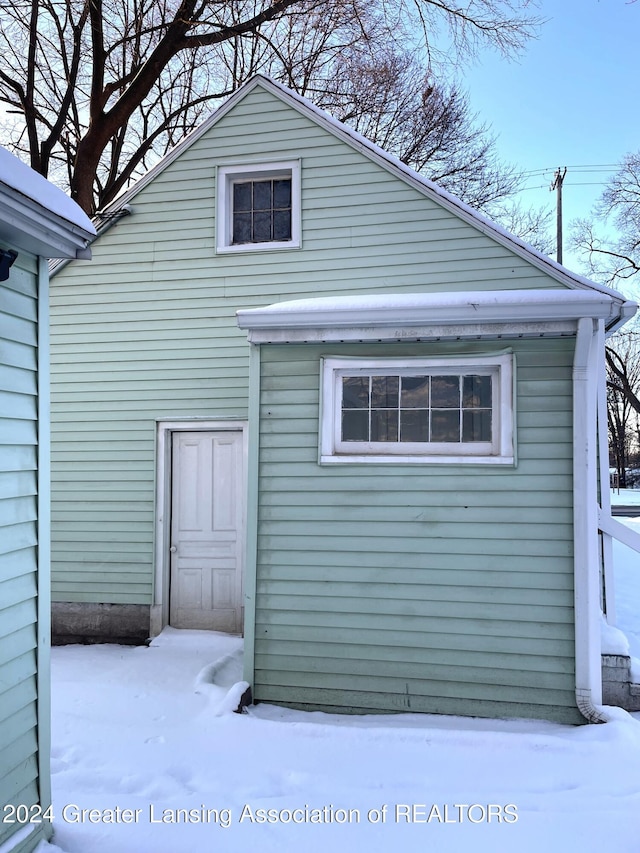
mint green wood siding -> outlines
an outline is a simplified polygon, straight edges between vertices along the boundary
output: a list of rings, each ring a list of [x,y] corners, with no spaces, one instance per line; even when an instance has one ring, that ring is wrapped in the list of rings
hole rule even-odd
[[[554,287],[559,284],[432,201],[258,86],[132,199],[133,213],[111,228],[94,245],[91,265],[76,262],[65,267],[52,281],[53,560],[53,600],[150,604],[153,573],[155,420],[188,417],[245,418],[247,413],[248,347],[244,333],[236,329],[235,310],[295,297],[366,292]],[[298,250],[215,255],[215,167],[243,161],[302,159],[302,248]]]
[[[261,346],[261,371],[254,699],[305,708],[359,712],[407,711],[488,716],[523,716],[580,722],[574,696],[572,461],[572,339],[516,341],[516,378],[517,467],[466,465],[358,465],[318,466],[319,364],[321,355],[370,357],[457,354],[483,351],[482,345],[438,344]]]
[[[22,252],[7,281],[0,283],[0,804],[23,804],[28,806],[39,802],[38,757],[37,651],[38,537],[38,374],[37,346],[38,340],[37,261]],[[21,826],[15,824],[0,823],[0,846]],[[41,833],[35,832],[20,850],[33,850]],[[49,721],[41,720],[41,736],[45,739]]]

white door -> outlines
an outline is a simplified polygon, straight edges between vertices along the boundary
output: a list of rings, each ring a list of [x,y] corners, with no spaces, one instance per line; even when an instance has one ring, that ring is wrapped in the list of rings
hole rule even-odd
[[[169,622],[173,627],[242,633],[242,567],[244,528],[243,436],[241,431],[213,431],[209,432],[173,432],[172,459],[172,479],[170,611]]]

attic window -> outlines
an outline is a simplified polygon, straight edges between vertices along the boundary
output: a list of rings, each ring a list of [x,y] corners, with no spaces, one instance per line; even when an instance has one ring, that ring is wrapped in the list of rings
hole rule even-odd
[[[292,197],[290,176],[278,178],[264,178],[249,180],[240,180],[232,182],[232,231],[231,244],[236,245],[251,243],[291,241],[291,205]]]
[[[323,416],[321,430],[321,462],[453,462],[513,463],[511,355],[444,359],[325,359],[323,374]]]
[[[246,167],[220,167],[218,172],[217,237],[217,252],[238,252],[295,248],[300,247],[300,170],[298,162],[257,165]]]

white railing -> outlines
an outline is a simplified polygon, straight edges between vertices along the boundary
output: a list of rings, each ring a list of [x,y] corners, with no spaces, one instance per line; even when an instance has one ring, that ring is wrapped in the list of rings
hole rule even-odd
[[[615,596],[614,592],[615,582],[613,567],[613,556],[612,541],[615,539],[640,554],[640,534],[611,516],[609,507],[604,509],[598,507],[598,526],[602,536],[602,544],[603,594],[602,607],[607,623],[612,626],[616,625],[616,617]]]
[[[606,514],[599,510],[599,530],[604,534],[616,539],[640,554],[640,533],[636,532],[612,517],[608,514]]]

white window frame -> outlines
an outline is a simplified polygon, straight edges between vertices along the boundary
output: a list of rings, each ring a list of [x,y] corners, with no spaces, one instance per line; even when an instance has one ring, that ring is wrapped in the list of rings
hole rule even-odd
[[[514,461],[514,375],[513,354],[481,355],[429,358],[349,358],[327,357],[322,360],[320,442],[320,464],[356,463],[485,464],[513,465]],[[371,375],[409,375],[422,373],[461,375],[471,371],[492,375],[492,443],[462,442],[458,443],[347,442],[341,441],[342,376]]]
[[[250,163],[218,167],[217,174],[216,237],[216,252],[221,253],[231,253],[296,249],[301,247],[301,168],[299,160],[266,163]],[[279,177],[291,178],[292,186],[291,239],[286,241],[274,241],[236,244],[232,244],[232,187],[234,182],[244,180],[271,179]]]

